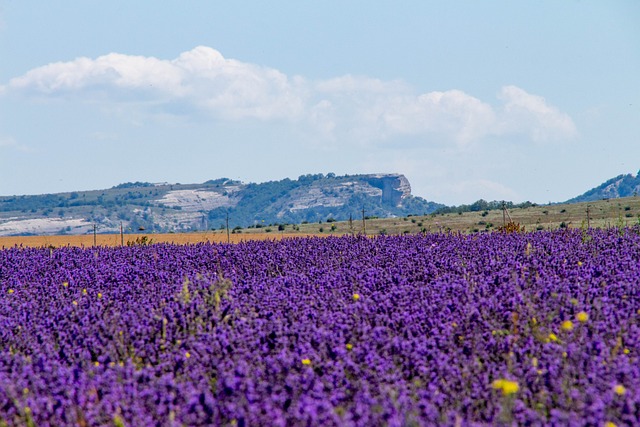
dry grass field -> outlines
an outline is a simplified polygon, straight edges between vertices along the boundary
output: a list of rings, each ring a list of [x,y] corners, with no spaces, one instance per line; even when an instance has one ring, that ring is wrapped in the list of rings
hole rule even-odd
[[[122,237],[118,234],[96,234],[95,244],[99,246],[118,246],[122,244],[127,245],[127,242],[136,242],[136,239],[146,238],[149,243],[157,243],[194,244],[204,242],[227,242],[227,232],[199,232],[194,233],[142,234],[126,234]],[[42,236],[22,236],[0,237],[0,248],[7,248],[16,246],[33,247],[57,247],[66,246],[89,247],[94,246],[94,235],[64,235]],[[230,234],[229,239],[230,243],[237,243],[249,240],[277,240],[288,237],[300,237],[304,235],[300,233],[263,233]]]
[[[368,219],[363,223],[362,218],[350,222],[312,223],[286,226],[284,231],[275,231],[278,227],[252,228],[229,234],[229,242],[234,243],[250,240],[275,240],[294,237],[360,234],[364,232],[368,235],[393,234],[414,234],[422,232],[433,233],[449,231],[467,233],[494,231],[506,221],[511,220],[525,227],[525,231],[550,230],[567,227],[572,228],[588,227],[597,228],[606,228],[616,226],[630,226],[640,223],[640,197],[629,197],[585,203],[548,205],[509,210],[507,215],[500,210],[405,217],[382,219]],[[101,246],[117,246],[145,238],[153,243],[162,243],[191,244],[203,242],[228,242],[225,229],[194,233],[144,234],[98,234],[95,238],[95,244]],[[94,235],[82,235],[30,236],[0,237],[0,248],[7,248],[16,246],[33,247],[51,246],[56,247],[71,245],[89,247],[94,245]],[[587,209],[590,214],[587,221]]]

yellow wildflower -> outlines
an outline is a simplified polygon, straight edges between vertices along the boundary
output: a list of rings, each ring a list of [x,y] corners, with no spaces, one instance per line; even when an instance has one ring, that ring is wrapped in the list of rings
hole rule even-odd
[[[301,360],[303,361],[301,361],[303,365],[309,365],[311,364],[311,360],[307,358],[303,359]]]
[[[580,267],[584,264],[580,261],[578,261],[577,265]]]
[[[557,335],[553,333],[550,333],[548,336],[548,340],[555,342],[559,341],[558,340]]]
[[[614,423],[610,421],[608,421],[604,423],[604,427],[616,427],[618,426]]]
[[[519,390],[519,386],[517,382],[505,379],[498,379],[492,382],[492,388],[497,390],[501,390],[503,395],[507,396],[515,393]]]
[[[576,314],[576,318],[579,322],[583,323],[587,322],[589,317],[587,313],[583,311],[580,312]]]
[[[186,352],[185,353],[185,358],[187,358],[187,359],[191,357],[191,355],[188,351]]]
[[[14,292],[14,290],[13,289],[9,289],[8,292],[9,294],[13,294]]]
[[[102,293],[98,293],[97,296],[98,298],[102,298]]]
[[[623,351],[624,354],[629,354],[630,352],[631,351],[627,348],[626,347]]]
[[[565,320],[561,325],[561,328],[566,331],[571,331],[573,328],[573,322],[569,320]]]
[[[78,304],[78,302],[74,300],[73,302],[72,300],[72,304],[75,306],[79,305]]]
[[[94,364],[94,366],[98,367],[99,365],[100,367],[100,363],[97,361],[95,361]]]
[[[534,356],[531,360],[532,366],[535,368],[537,368],[538,364],[538,359],[535,357]]]
[[[354,293],[353,295],[353,299],[354,301],[358,301],[360,299],[360,295],[358,293]]]
[[[68,282],[64,282],[63,281],[62,286],[66,288],[66,286],[67,288],[69,284]]]
[[[623,395],[626,393],[626,389],[623,385],[619,384],[617,384],[614,388],[614,392],[618,395],[622,396]]]
[[[347,343],[345,347],[346,347],[347,350],[351,350],[353,349],[353,345],[351,343]]]
[[[82,291],[83,296],[84,295],[87,295],[87,291],[85,287]]]

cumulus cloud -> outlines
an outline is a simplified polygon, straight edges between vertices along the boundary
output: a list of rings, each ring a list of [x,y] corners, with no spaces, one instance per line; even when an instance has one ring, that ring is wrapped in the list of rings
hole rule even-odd
[[[162,114],[195,110],[221,120],[256,119],[266,121],[286,121],[329,138],[349,138],[358,141],[378,141],[400,136],[416,136],[416,140],[435,140],[452,141],[461,145],[472,143],[489,135],[506,136],[522,133],[536,142],[570,138],[576,135],[576,128],[570,117],[547,103],[545,99],[515,86],[503,87],[497,98],[503,103],[497,107],[459,90],[438,91],[418,94],[401,81],[384,81],[368,77],[348,75],[321,81],[311,81],[299,76],[289,76],[275,69],[226,58],[218,51],[209,47],[199,46],[170,60],[113,53],[95,58],[78,58],[72,61],[55,63],[36,68],[11,80],[0,91],[31,96],[60,97],[76,96],[80,99],[92,99],[93,94],[100,93],[100,99],[118,103],[153,104],[153,112]]]
[[[12,89],[37,92],[49,95],[80,91],[87,88],[104,87],[126,89],[152,88],[155,86],[166,92],[178,94],[181,78],[176,69],[169,63],[150,57],[132,56],[112,53],[93,60],[85,57],[68,62],[59,62],[36,68],[28,72],[23,76],[12,79],[8,87]]]
[[[504,86],[501,91],[499,97],[504,102],[501,124],[504,128],[502,132],[526,133],[535,141],[546,141],[558,138],[571,138],[577,135],[577,129],[571,118],[566,114],[561,112],[556,108],[548,104],[543,97],[530,94],[522,89],[515,86]]]

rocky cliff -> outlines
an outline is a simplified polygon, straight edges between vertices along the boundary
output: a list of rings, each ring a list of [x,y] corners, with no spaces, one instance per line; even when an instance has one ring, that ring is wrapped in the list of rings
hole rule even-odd
[[[225,226],[227,216],[232,227],[245,227],[260,224],[300,223],[306,221],[344,220],[361,216],[363,208],[366,216],[387,217],[430,213],[443,206],[412,195],[409,181],[402,174],[336,175],[302,175],[296,180],[286,179],[261,183],[244,183],[223,178],[199,184],[172,184],[128,183],[104,190],[55,194],[51,195],[0,197],[0,235],[23,234],[80,234],[91,232],[96,223],[100,232],[118,232],[121,224],[128,231],[145,230],[159,232],[205,230]]]

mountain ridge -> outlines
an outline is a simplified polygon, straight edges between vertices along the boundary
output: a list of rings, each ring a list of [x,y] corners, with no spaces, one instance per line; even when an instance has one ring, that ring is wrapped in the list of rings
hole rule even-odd
[[[296,180],[288,179],[258,183],[246,183],[226,178],[210,180],[200,184],[181,184],[134,182],[123,183],[108,189],[71,192],[30,196],[0,196],[0,235],[63,234],[84,234],[93,231],[94,224],[101,233],[119,232],[121,224],[126,231],[173,232],[198,231],[226,227],[228,218],[230,227],[246,227],[273,224],[293,224],[331,219],[340,220],[359,217],[363,210],[367,216],[388,217],[430,213],[444,206],[412,195],[409,180],[402,174],[369,174],[337,176],[331,173],[302,175]]]
[[[640,194],[640,171],[635,176],[632,174],[622,174],[610,179],[599,185],[578,196],[568,200],[563,203],[575,203],[617,198],[633,196]]]

